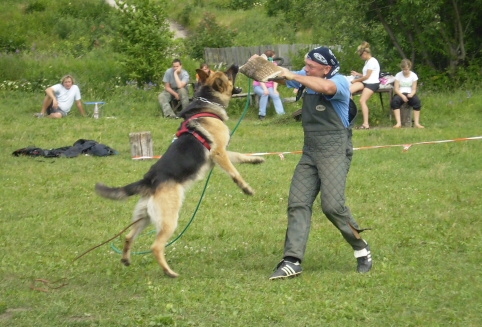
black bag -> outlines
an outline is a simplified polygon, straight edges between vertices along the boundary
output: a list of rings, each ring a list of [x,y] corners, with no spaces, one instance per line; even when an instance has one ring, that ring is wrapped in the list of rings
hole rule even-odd
[[[39,156],[45,156],[45,152],[43,149],[35,147],[27,147],[25,148],[19,149],[13,152],[12,155],[17,156],[23,155],[28,156],[38,157]]]

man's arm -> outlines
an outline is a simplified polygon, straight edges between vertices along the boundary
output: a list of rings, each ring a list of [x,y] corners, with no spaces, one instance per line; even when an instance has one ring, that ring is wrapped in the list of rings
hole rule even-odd
[[[307,76],[295,74],[287,69],[283,67],[283,72],[278,76],[287,78],[286,79],[295,81],[318,93],[322,93],[326,95],[334,95],[337,90],[335,83],[328,79],[312,76]]]
[[[85,112],[84,112],[82,104],[80,100],[76,100],[76,105],[80,113],[84,118],[85,116]]]
[[[179,100],[179,96],[177,92],[174,91],[171,87],[171,86],[169,82],[165,82],[164,84],[165,90],[166,91],[172,95],[176,100]]]
[[[56,109],[58,108],[58,104],[54,91],[53,87],[48,87],[45,91],[46,95],[52,99],[52,108]]]
[[[180,76],[182,72],[182,66],[179,66],[174,72],[174,77],[176,84],[178,88],[178,89],[182,88],[187,84],[186,82],[181,80]]]

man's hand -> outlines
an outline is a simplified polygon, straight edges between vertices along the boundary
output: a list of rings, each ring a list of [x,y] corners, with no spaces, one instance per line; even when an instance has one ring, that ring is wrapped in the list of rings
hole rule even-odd
[[[182,70],[182,66],[178,66],[180,67],[176,68],[175,73],[179,75],[180,74]]]
[[[292,80],[294,78],[295,74],[294,74],[289,70],[283,67],[280,67],[282,70],[278,76],[276,77],[283,77],[288,80]]]

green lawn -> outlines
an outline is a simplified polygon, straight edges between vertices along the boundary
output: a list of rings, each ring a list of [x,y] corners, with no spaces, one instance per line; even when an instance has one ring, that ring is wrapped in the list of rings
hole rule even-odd
[[[151,131],[155,154],[163,154],[180,122],[160,118],[155,94],[125,89],[106,101],[101,119],[81,118],[74,107],[73,114],[62,120],[35,119],[31,115],[39,109],[42,94],[0,92],[1,174],[0,203],[1,241],[0,270],[0,326],[349,326],[482,326],[482,296],[481,258],[482,248],[482,140],[435,144],[414,145],[405,153],[402,147],[356,150],[347,186],[347,203],[361,227],[372,227],[363,236],[370,242],[374,263],[372,271],[364,276],[356,274],[353,252],[321,212],[317,201],[302,275],[295,279],[271,282],[267,279],[281,257],[285,230],[287,197],[291,175],[299,158],[299,154],[286,154],[283,161],[276,155],[268,155],[262,166],[245,165],[237,167],[257,193],[252,197],[245,196],[219,168],[214,169],[203,200],[193,222],[184,235],[166,250],[169,264],[181,276],[175,280],[165,277],[152,255],[133,255],[131,267],[121,266],[119,256],[108,243],[72,263],[76,256],[116,234],[128,224],[136,198],[117,203],[99,197],[93,192],[96,181],[119,186],[139,179],[152,164],[152,160],[137,161],[131,159],[128,133]],[[423,104],[421,123],[427,128],[393,130],[376,97],[371,104],[374,129],[354,132],[354,147],[401,144],[481,136],[482,95],[460,91],[453,94],[420,94]],[[250,109],[233,136],[229,148],[241,152],[288,152],[302,150],[302,127],[288,115],[281,118],[274,117],[272,107],[268,119],[260,123],[255,108]],[[80,138],[96,140],[117,150],[120,154],[108,157],[45,158],[13,157],[11,152],[31,144],[44,149],[71,145]],[[195,185],[187,195],[177,233],[189,222],[204,187],[204,181]],[[33,287],[49,289],[45,292],[30,289],[35,278],[54,282],[63,278],[67,285],[53,290],[38,281]],[[244,104],[240,101],[232,106],[229,126],[234,129]],[[133,250],[148,250],[153,236],[147,233],[139,238]],[[294,112],[298,103],[286,107],[288,113]],[[113,242],[119,248],[119,239]]]

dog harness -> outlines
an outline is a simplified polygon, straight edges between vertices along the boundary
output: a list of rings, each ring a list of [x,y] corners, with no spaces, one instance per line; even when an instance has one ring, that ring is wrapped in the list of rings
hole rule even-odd
[[[176,137],[180,137],[183,134],[188,133],[194,136],[208,151],[211,149],[209,144],[207,140],[200,134],[196,131],[187,127],[187,125],[190,120],[199,118],[203,117],[207,117],[216,118],[221,120],[221,118],[220,117],[216,115],[211,113],[201,112],[190,117],[181,123],[180,127],[176,133]]]

